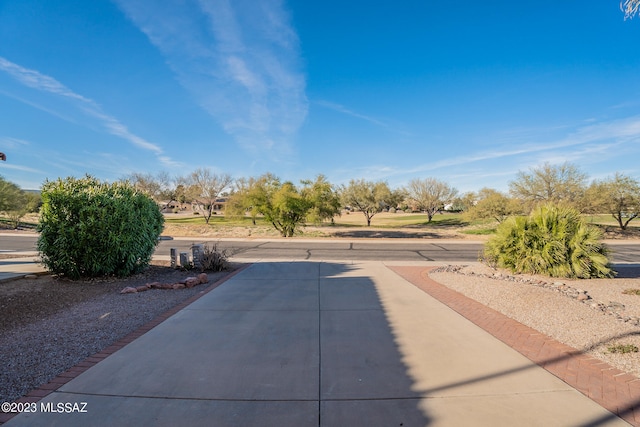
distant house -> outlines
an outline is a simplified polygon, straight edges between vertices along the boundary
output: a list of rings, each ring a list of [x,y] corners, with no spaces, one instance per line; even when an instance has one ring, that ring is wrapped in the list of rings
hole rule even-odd
[[[214,207],[213,210],[216,211],[223,211],[227,202],[227,198],[217,198],[215,201]]]
[[[213,212],[218,212],[223,211],[227,202],[227,198],[216,198],[213,207]],[[206,208],[205,204],[201,201],[195,200],[191,202],[191,209],[194,211],[204,211]]]
[[[159,203],[162,213],[172,213],[178,211],[183,211],[188,209],[188,205],[187,204],[183,204],[176,201],[161,201]]]

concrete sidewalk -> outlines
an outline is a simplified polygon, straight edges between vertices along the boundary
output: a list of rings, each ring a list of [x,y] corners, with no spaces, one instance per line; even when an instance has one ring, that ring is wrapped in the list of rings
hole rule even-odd
[[[298,262],[261,262],[250,266],[145,334],[56,390],[37,404],[38,413],[24,413],[10,420],[5,426],[165,425],[212,426],[540,426],[628,425],[602,407],[404,279],[382,263]],[[83,410],[87,413],[65,413],[65,408]],[[42,409],[62,409],[60,413],[42,413]]]

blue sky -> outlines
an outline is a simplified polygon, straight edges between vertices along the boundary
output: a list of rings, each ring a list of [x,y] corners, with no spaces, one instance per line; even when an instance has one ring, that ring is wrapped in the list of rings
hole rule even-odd
[[[398,188],[414,178],[436,177],[463,192],[489,187],[505,191],[517,173],[547,163],[573,162],[593,180],[621,172],[640,180],[640,56],[636,55],[640,32],[640,18],[625,21],[617,0],[446,2],[427,1],[187,0],[57,0],[0,1],[0,151],[7,153],[7,162],[0,162],[0,175],[28,189],[39,188],[45,179],[88,174],[110,181],[134,172],[184,174],[203,166],[241,178],[270,172],[294,182],[324,174],[336,185],[354,179],[383,180]]]

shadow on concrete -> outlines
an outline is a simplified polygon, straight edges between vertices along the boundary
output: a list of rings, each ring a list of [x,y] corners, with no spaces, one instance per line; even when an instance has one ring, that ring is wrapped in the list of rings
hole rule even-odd
[[[432,422],[419,406],[422,396],[414,390],[415,386],[409,375],[378,294],[375,283],[368,277],[360,276],[342,277],[344,264],[323,264],[321,268],[320,289],[320,331],[321,353],[320,376],[320,425],[331,426],[379,425],[384,426],[426,426]]]

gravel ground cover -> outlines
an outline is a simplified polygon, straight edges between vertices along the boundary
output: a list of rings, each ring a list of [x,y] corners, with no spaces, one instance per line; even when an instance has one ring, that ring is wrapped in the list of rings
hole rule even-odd
[[[630,345],[640,348],[640,295],[623,293],[631,288],[640,291],[640,268],[625,269],[624,273],[613,279],[570,280],[528,275],[512,275],[507,272],[494,270],[485,265],[477,263],[472,265],[442,268],[430,273],[432,279],[551,337],[631,374],[640,377],[640,352],[619,353],[610,348],[617,345]]]
[[[152,265],[143,273],[127,278],[72,281],[57,279],[51,276],[41,276],[36,279],[18,279],[0,284],[0,402],[13,401],[41,385],[90,356],[107,347],[174,306],[199,293],[229,272],[208,273],[209,283],[190,288],[170,290],[153,289],[133,294],[119,294],[125,286],[140,286],[151,282],[175,283],[196,274],[173,269],[165,265]]]

